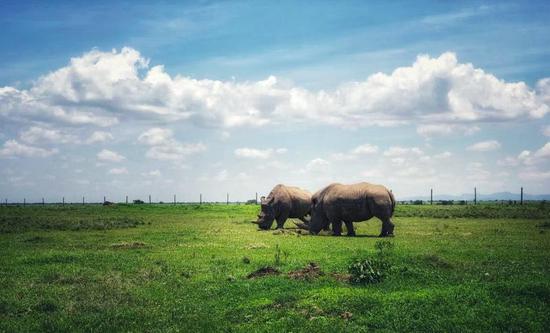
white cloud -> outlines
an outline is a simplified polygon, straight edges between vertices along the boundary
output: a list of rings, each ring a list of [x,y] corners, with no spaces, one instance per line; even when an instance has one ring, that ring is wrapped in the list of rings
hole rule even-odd
[[[98,160],[106,162],[120,162],[126,159],[125,157],[116,152],[106,149],[102,149],[97,155]]]
[[[271,149],[273,148],[265,149],[261,149],[249,148],[245,147],[243,148],[239,148],[235,149],[234,154],[238,157],[242,158],[257,159],[266,159],[270,158],[275,154],[283,154],[287,152],[286,148]]]
[[[94,131],[86,141],[87,144],[91,144],[103,142],[110,140],[113,140],[113,136],[111,133],[102,131]]]
[[[533,181],[542,181],[550,179],[550,171],[529,170],[524,170],[526,171],[520,171],[518,175],[520,179],[524,180]]]
[[[173,141],[173,133],[170,129],[156,128],[152,128],[141,134],[138,138],[138,141],[145,144],[153,146],[156,145],[162,145]]]
[[[366,143],[358,146],[345,153],[335,153],[331,155],[331,158],[335,160],[353,160],[357,158],[362,155],[368,155],[377,153],[379,150],[378,146]]]
[[[510,166],[508,167],[516,166],[520,163],[519,162],[518,158],[515,158],[511,156],[507,156],[507,157],[497,161],[497,165],[502,166]]]
[[[147,177],[159,177],[161,176],[161,172],[158,170],[152,170],[150,171],[141,173],[142,176]]]
[[[58,153],[58,149],[52,149],[50,150],[31,146],[20,143],[15,140],[7,140],[4,144],[0,151],[0,157],[47,157],[52,155]]]
[[[498,149],[502,146],[501,145],[498,141],[494,140],[487,140],[489,141],[484,141],[476,143],[467,147],[467,150],[471,151],[482,152],[493,151]]]
[[[124,167],[120,168],[113,168],[108,171],[109,174],[118,175],[124,174],[128,174],[128,170]]]
[[[206,146],[201,143],[194,143],[186,144],[173,141],[163,146],[154,146],[149,149],[146,153],[146,157],[153,159],[162,160],[175,161],[179,161],[183,159],[188,155],[198,153],[206,150]]]
[[[456,130],[466,131],[472,123],[503,121],[542,117],[550,111],[550,79],[541,79],[533,90],[522,82],[512,83],[506,82],[470,64],[459,63],[455,54],[448,52],[434,58],[426,55],[420,55],[412,65],[398,68],[389,74],[375,73],[363,81],[342,83],[338,88],[328,91],[313,91],[283,82],[272,76],[262,81],[242,82],[195,79],[181,75],[171,76],[160,66],[148,67],[149,61],[133,48],[124,48],[120,51],[104,52],[95,49],[71,60],[69,64],[38,79],[29,90],[21,90],[11,87],[0,88],[0,115],[12,119],[36,119],[80,125],[112,126],[122,118],[150,117],[171,121],[188,121],[206,126],[234,127],[239,126],[261,126],[266,124],[295,122],[328,124],[345,127],[386,126],[414,123],[420,126],[418,130],[421,135],[446,134]]]
[[[36,126],[33,126],[28,129],[20,134],[21,140],[27,143],[33,144],[42,143],[55,143],[59,144],[64,143],[78,143],[78,138],[73,135],[62,133],[60,130],[44,128]]]
[[[550,142],[547,142],[544,146],[537,150],[534,155],[537,158],[550,158]]]
[[[355,148],[350,152],[353,154],[359,155],[366,154],[374,154],[378,152],[378,146],[369,144],[364,144]]]
[[[444,152],[439,154],[434,155],[433,158],[438,159],[446,159],[451,157],[452,155],[452,153],[447,151]]]
[[[543,127],[542,132],[544,136],[550,137],[550,125]]]
[[[457,132],[463,133],[465,135],[471,135],[479,131],[481,129],[477,126],[470,126],[454,124],[447,124],[422,124],[417,126],[417,133],[422,136],[426,138],[430,138],[436,136],[445,136],[450,135]]]
[[[147,145],[151,146],[146,153],[146,157],[153,159],[175,161],[180,161],[189,155],[201,152],[207,149],[203,143],[182,143],[178,141],[173,137],[173,133],[170,129],[156,128],[152,128],[138,136],[138,141]]]
[[[330,162],[324,159],[320,158],[316,158],[311,160],[306,164],[305,168],[298,171],[299,173],[312,172],[323,172],[327,170],[330,164]]]
[[[424,153],[420,148],[416,147],[410,147],[392,146],[383,153],[384,156],[388,157],[392,157],[413,156],[419,156],[424,155]]]

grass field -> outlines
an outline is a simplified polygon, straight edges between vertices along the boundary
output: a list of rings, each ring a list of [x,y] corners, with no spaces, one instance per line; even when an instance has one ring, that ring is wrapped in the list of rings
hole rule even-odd
[[[478,332],[524,331],[548,331],[550,324],[550,205],[534,203],[522,206],[485,205],[469,206],[398,206],[394,220],[396,237],[382,240],[377,237],[381,225],[378,220],[355,224],[359,236],[355,238],[301,235],[292,231],[258,231],[251,223],[260,208],[253,205],[178,205],[53,206],[0,207],[0,331],[10,332],[47,331],[203,331],[252,332],[419,331]],[[384,259],[388,264],[384,281],[375,284],[359,285],[347,281],[348,266],[357,259],[376,258],[385,244]],[[280,273],[249,278],[249,274],[267,266]],[[300,270],[314,262],[318,267],[311,275]],[[293,228],[294,224],[288,221],[285,228]]]

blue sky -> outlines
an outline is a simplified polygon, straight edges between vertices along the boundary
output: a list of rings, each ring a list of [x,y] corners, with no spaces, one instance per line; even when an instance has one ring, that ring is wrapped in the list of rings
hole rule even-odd
[[[92,200],[146,197],[150,192],[156,200],[169,200],[174,193],[186,200],[195,200],[201,192],[209,200],[224,200],[226,191],[235,199],[245,200],[257,192],[264,194],[279,182],[298,185],[314,191],[333,181],[347,182],[368,181],[386,184],[400,197],[423,195],[433,186],[437,193],[460,194],[477,186],[480,192],[514,191],[523,185],[528,193],[547,193],[550,186],[550,79],[548,60],[550,53],[550,4],[546,2],[414,2],[316,2],[168,2],[54,2],[0,2],[0,130],[1,195],[12,200],[67,197],[77,201],[84,194]]]

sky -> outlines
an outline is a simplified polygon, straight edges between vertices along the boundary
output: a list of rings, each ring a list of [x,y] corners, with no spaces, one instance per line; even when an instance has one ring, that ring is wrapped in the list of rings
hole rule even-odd
[[[471,193],[518,192],[522,186],[528,194],[550,194],[550,3],[546,1],[490,2],[400,1],[302,1],[160,2],[74,1],[36,2],[0,1],[0,198],[10,201],[81,201],[84,195],[87,201],[137,199],[159,201],[198,201],[201,193],[205,201],[244,200],[267,194],[274,185],[281,183],[316,191],[333,182],[350,183],[364,181],[386,185],[400,199],[427,195],[432,187],[435,195]]]

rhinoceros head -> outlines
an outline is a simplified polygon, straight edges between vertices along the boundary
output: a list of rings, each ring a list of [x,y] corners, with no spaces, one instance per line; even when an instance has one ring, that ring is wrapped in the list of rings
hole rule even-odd
[[[275,213],[273,208],[271,204],[273,200],[262,200],[261,203],[261,210],[259,216],[258,214],[258,219],[256,222],[261,229],[266,230],[270,229],[272,225],[275,218]]]
[[[311,234],[317,234],[324,228],[328,225],[328,221],[325,216],[324,212],[321,206],[318,202],[317,198],[313,198],[312,200],[311,213],[311,217],[309,225],[309,230]]]

